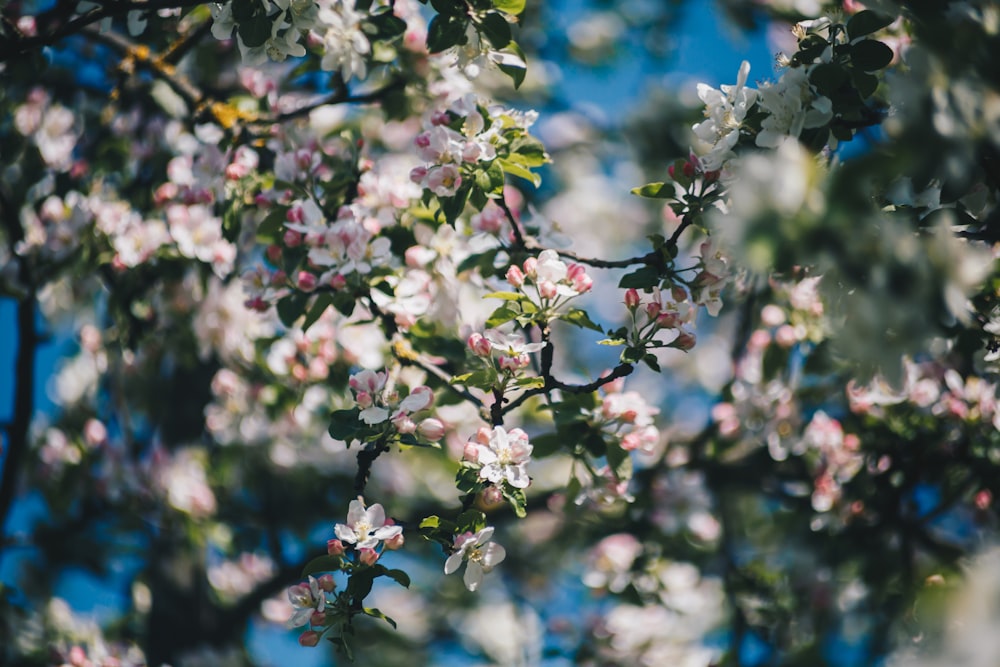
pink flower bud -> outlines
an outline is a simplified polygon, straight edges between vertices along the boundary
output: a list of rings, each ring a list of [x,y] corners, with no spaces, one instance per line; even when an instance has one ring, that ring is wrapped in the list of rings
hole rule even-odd
[[[225,178],[228,180],[235,181],[241,179],[249,174],[249,168],[247,165],[240,163],[230,163],[225,169]]]
[[[591,290],[593,286],[593,280],[587,273],[581,273],[574,277],[572,287],[577,293],[582,294]]]
[[[689,161],[684,163],[683,168],[683,172],[685,177],[689,178],[693,178],[696,173],[696,166]]]
[[[304,219],[304,209],[300,206],[293,206],[286,211],[286,221],[294,223],[302,223]]]
[[[544,280],[538,284],[539,293],[542,298],[551,299],[557,295],[557,286],[552,281]]]
[[[470,441],[465,444],[463,452],[463,460],[473,463],[478,463],[479,451],[479,445]]]
[[[341,540],[337,539],[331,539],[327,541],[327,549],[328,555],[335,556],[342,556],[345,552],[345,548]]]
[[[426,439],[432,442],[437,442],[444,436],[445,430],[444,424],[439,420],[435,418],[428,418],[421,421],[418,427],[419,434]]]
[[[981,510],[986,510],[992,505],[992,493],[987,489],[983,489],[976,493],[974,498],[974,502],[977,508]]]
[[[430,121],[432,125],[437,126],[448,125],[450,122],[450,116],[447,111],[436,111],[431,114]]]
[[[280,287],[285,285],[288,279],[287,274],[282,270],[278,270],[271,275],[270,282],[272,286]]]
[[[674,341],[675,347],[684,351],[690,351],[696,344],[696,337],[694,333],[681,331],[678,336]]]
[[[672,164],[668,166],[668,173],[671,179],[675,179],[675,166]]]
[[[313,647],[317,646],[320,640],[320,636],[317,632],[310,630],[301,633],[298,639],[299,644],[304,647]]]
[[[336,584],[332,574],[328,573],[320,576],[317,580],[318,585],[320,589],[326,592],[332,592],[335,590]]]
[[[671,289],[671,296],[674,301],[679,303],[687,300],[687,293],[684,288],[677,286],[673,286]]]
[[[645,310],[647,315],[651,320],[656,319],[659,315],[662,309],[662,305],[658,301],[653,301],[646,304]]]
[[[475,355],[483,357],[490,355],[492,347],[489,341],[481,334],[477,332],[474,332],[468,337],[467,344],[469,348]]]
[[[88,446],[95,447],[106,441],[108,433],[105,425],[99,420],[91,418],[84,424],[84,439]]]
[[[280,261],[282,254],[282,249],[279,245],[272,244],[267,247],[266,252],[266,256],[269,261],[274,264],[278,263]]]
[[[637,309],[641,301],[638,291],[634,288],[629,288],[625,294],[625,299],[624,303],[629,310],[633,310]]]
[[[797,335],[794,327],[785,323],[777,329],[774,334],[775,343],[784,348],[789,348],[797,343]]]
[[[504,502],[503,494],[499,488],[495,486],[490,486],[483,490],[481,497],[483,503],[487,509],[492,509]]]
[[[317,278],[315,274],[307,271],[300,271],[297,276],[296,283],[299,289],[305,292],[310,292],[316,289],[317,283]]]
[[[506,272],[506,279],[514,288],[519,288],[524,284],[525,278],[524,274],[518,266],[512,264]]]
[[[418,184],[422,184],[425,180],[427,176],[428,172],[428,168],[425,166],[419,166],[414,168],[410,172],[409,177],[411,181]]]
[[[286,247],[291,248],[298,247],[303,242],[303,234],[294,230],[286,230],[283,235],[283,240]]]
[[[371,566],[375,564],[379,558],[379,553],[370,547],[364,547],[359,549],[358,554],[359,562],[364,565]]]
[[[330,278],[329,283],[330,287],[337,290],[342,289],[346,286],[347,282],[345,276],[339,273],[334,275]]]
[[[412,434],[417,431],[417,425],[407,414],[400,412],[392,419],[392,423],[395,429],[400,433],[405,435]]]
[[[314,611],[310,617],[310,625],[317,626],[322,625],[326,619],[326,615],[324,611]]]
[[[530,257],[525,260],[523,264],[524,274],[527,278],[533,279],[537,277],[537,259],[533,257]]]
[[[489,445],[492,433],[491,429],[484,426],[480,426],[477,430],[476,434],[474,436],[474,440],[478,443],[484,445]]]
[[[366,391],[357,392],[356,400],[357,404],[360,408],[365,409],[372,406],[373,400],[371,394]]]

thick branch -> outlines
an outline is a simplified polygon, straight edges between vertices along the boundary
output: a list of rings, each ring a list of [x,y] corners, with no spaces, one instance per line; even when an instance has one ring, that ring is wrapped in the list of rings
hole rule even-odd
[[[16,315],[18,340],[14,374],[14,402],[12,419],[6,430],[6,439],[4,443],[3,471],[0,480],[0,538],[4,533],[4,527],[16,494],[22,463],[29,448],[29,430],[34,407],[33,401],[35,386],[34,364],[39,338],[35,325],[36,313],[36,303],[33,288],[30,293],[18,302]],[[0,196],[0,213],[7,235],[11,254],[15,256],[14,250],[23,237],[23,232],[16,214],[6,197]],[[32,281],[28,263],[22,258],[19,267],[19,282],[32,288]]]
[[[81,32],[88,26],[108,18],[124,17],[131,10],[153,11],[164,9],[191,7],[208,4],[202,0],[163,0],[133,1],[123,0],[97,7],[39,35],[14,39],[0,45],[0,62],[4,62],[38,49],[55,44],[63,39]],[[47,23],[46,18],[57,17],[65,12],[65,4],[60,4],[49,13],[38,17],[42,24]],[[75,7],[75,2],[67,3]],[[48,26],[42,26],[43,31]]]

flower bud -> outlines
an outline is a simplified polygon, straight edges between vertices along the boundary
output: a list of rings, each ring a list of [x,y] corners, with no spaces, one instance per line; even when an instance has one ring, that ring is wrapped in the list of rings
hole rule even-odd
[[[345,552],[345,548],[340,539],[331,539],[327,541],[327,551],[329,556],[342,556]]]
[[[362,547],[358,552],[359,562],[364,565],[371,566],[375,564],[379,557],[379,553],[370,547]]]
[[[317,580],[318,585],[320,589],[326,592],[334,592],[336,585],[332,574],[327,573],[320,576]]]
[[[439,420],[435,418],[428,418],[421,421],[418,427],[419,434],[426,439],[432,442],[437,442],[444,436],[445,430],[444,424]]]
[[[537,275],[537,259],[533,257],[529,257],[523,262],[524,273],[527,278],[534,279]]]
[[[492,509],[504,502],[502,491],[497,486],[488,486],[481,494],[482,503],[486,506],[487,509]]]
[[[479,451],[479,446],[475,443],[470,441],[465,444],[463,452],[463,460],[473,463],[478,463]]]
[[[546,299],[553,299],[557,294],[557,286],[552,281],[544,280],[539,283],[538,288],[540,296]]]
[[[284,232],[283,239],[285,246],[291,248],[298,247],[303,242],[303,234],[295,230],[288,229]]]
[[[650,320],[656,319],[659,315],[662,309],[662,305],[656,301],[648,302],[645,308],[646,313]]]
[[[696,337],[694,333],[681,331],[678,336],[674,341],[675,347],[684,351],[692,350],[696,343]]]
[[[484,445],[489,445],[491,437],[492,431],[489,427],[482,426],[477,429],[474,439],[477,443]]]
[[[473,332],[467,340],[467,345],[474,354],[482,357],[489,356],[492,348],[490,342],[481,334],[477,332]]]
[[[274,244],[267,246],[266,253],[266,257],[270,262],[275,264],[279,262],[281,258],[282,254],[282,250],[281,246]]]
[[[632,311],[638,308],[641,301],[638,291],[634,288],[630,288],[626,291],[624,302],[627,308]]]
[[[366,391],[358,391],[356,398],[356,403],[360,408],[365,409],[372,406],[373,400],[371,394]]]
[[[406,413],[400,412],[392,419],[392,423],[395,429],[401,434],[407,435],[414,433],[417,429],[417,425]]]
[[[525,278],[524,274],[518,266],[512,264],[506,272],[506,279],[514,288],[519,288],[524,284]]]
[[[323,625],[326,618],[326,615],[324,611],[314,611],[310,617],[310,625],[314,626]]]
[[[317,279],[314,273],[306,271],[300,271],[297,276],[296,283],[299,289],[305,292],[310,292],[316,289],[317,283]]]
[[[314,647],[318,645],[320,638],[320,634],[309,629],[301,634],[298,639],[299,644],[304,647]]]

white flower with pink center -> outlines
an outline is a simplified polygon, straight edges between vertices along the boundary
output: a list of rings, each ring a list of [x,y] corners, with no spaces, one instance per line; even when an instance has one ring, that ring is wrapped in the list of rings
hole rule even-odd
[[[402,527],[395,525],[387,524],[384,508],[377,503],[366,509],[363,498],[359,496],[356,500],[351,501],[347,517],[347,524],[335,524],[335,533],[338,539],[347,544],[353,544],[358,549],[375,549],[380,542],[394,538],[402,533]]]
[[[455,540],[453,553],[447,558],[444,568],[445,575],[455,573],[464,562],[466,566],[463,580],[468,590],[473,592],[477,590],[481,583],[484,574],[489,572],[506,558],[506,550],[500,545],[491,541],[494,531],[494,527],[486,527],[475,533],[467,532],[457,536]]]
[[[529,442],[527,434],[523,430],[516,428],[506,431],[502,426],[496,426],[489,434],[487,442],[478,444],[476,461],[482,465],[479,474],[481,479],[487,480],[494,484],[500,484],[505,481],[512,487],[522,489],[530,485],[530,479],[527,473],[526,466],[530,459],[533,448]]]

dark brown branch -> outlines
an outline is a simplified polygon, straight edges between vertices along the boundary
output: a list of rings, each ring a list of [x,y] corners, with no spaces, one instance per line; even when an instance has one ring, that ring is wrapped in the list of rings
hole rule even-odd
[[[162,9],[184,8],[210,4],[201,0],[150,0],[141,2],[122,0],[115,2],[111,2],[88,11],[60,25],[56,25],[52,30],[39,35],[11,40],[0,45],[0,62],[4,62],[38,49],[55,44],[61,40],[81,32],[87,27],[108,18],[116,18],[124,16],[131,10],[155,11]],[[52,11],[38,17],[43,26],[52,18],[57,24],[61,15],[65,14],[67,5],[74,8],[77,2],[58,4]]]
[[[626,377],[634,371],[634,365],[626,363],[621,363],[608,374],[586,384],[576,385],[564,383],[551,376],[544,377],[545,386],[527,390],[516,399],[507,403],[503,413],[510,412],[518,407],[531,397],[548,393],[557,389],[561,391],[580,394],[591,393],[619,378]]]
[[[18,300],[16,313],[17,329],[17,353],[14,372],[14,402],[12,419],[7,429],[4,443],[3,470],[0,480],[0,536],[4,535],[4,527],[16,495],[22,464],[29,448],[29,430],[34,408],[35,374],[34,364],[39,338],[36,328],[36,304],[30,267],[26,259],[22,258],[19,265],[19,282],[29,287],[30,293]],[[16,212],[6,197],[0,194],[0,217],[5,228],[11,256],[16,256],[15,249],[23,239],[23,232]]]
[[[146,47],[138,44],[120,34],[108,32],[103,33],[95,29],[87,28],[82,30],[81,34],[92,40],[110,47],[134,63],[134,66],[140,67],[152,73],[167,83],[185,102],[193,113],[205,102],[205,96],[200,90],[184,77],[178,74],[173,66],[162,59],[150,53]]]
[[[399,77],[395,77],[382,87],[365,93],[351,95],[346,88],[342,88],[319,100],[307,104],[299,108],[270,117],[260,117],[254,120],[254,124],[266,124],[279,123],[305,116],[321,106],[340,104],[362,104],[380,101],[386,94],[405,86],[405,80]]]

